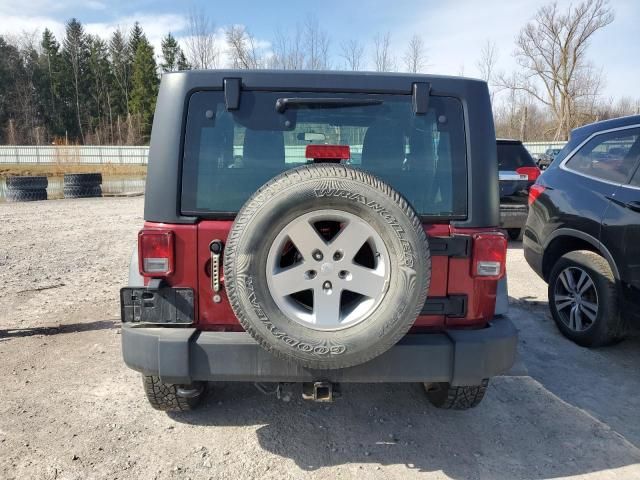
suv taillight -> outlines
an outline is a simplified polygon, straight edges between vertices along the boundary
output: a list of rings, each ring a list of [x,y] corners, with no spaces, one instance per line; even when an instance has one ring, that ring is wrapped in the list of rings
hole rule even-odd
[[[497,232],[487,232],[485,233],[478,233],[473,235],[472,276],[482,279],[493,280],[498,280],[503,277],[505,272],[507,245],[507,240],[504,234]]]
[[[141,275],[148,277],[164,277],[169,275],[173,272],[174,262],[174,235],[172,231],[157,229],[142,229],[138,235],[138,247],[139,269]]]
[[[530,207],[545,190],[544,186],[539,184],[535,184],[530,187],[528,197],[528,204]]]
[[[539,176],[541,175],[541,170],[537,167],[533,166],[531,167],[521,167],[516,169],[516,172],[519,174],[527,175],[528,179],[528,181],[536,181]]]

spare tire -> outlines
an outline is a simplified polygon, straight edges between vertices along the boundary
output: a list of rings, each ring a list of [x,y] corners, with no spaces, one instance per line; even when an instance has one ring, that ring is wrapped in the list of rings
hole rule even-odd
[[[37,190],[46,189],[48,185],[48,180],[46,176],[17,176],[13,177],[6,177],[6,185],[7,189],[20,190]]]
[[[17,202],[36,201],[47,200],[47,190],[43,188],[43,189],[18,190],[8,189],[6,193],[6,202]]]
[[[69,186],[65,185],[63,188],[64,198],[79,198],[102,197],[102,191],[100,185],[92,186]]]
[[[73,174],[64,174],[64,186],[82,186],[86,187],[93,186],[99,186],[102,182],[102,173],[75,173]]]
[[[420,220],[408,202],[388,185],[368,173],[345,166],[325,164],[299,167],[279,175],[260,188],[239,211],[227,240],[224,255],[224,274],[226,291],[232,308],[242,326],[269,352],[309,368],[320,369],[343,368],[363,363],[385,352],[405,335],[423,307],[430,281],[431,266],[428,242]]]

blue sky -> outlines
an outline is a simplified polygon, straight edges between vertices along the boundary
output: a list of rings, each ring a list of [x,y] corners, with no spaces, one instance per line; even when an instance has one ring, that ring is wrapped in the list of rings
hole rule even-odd
[[[18,34],[22,31],[42,30],[46,25],[61,37],[65,21],[74,16],[85,24],[88,31],[106,36],[118,26],[127,27],[138,19],[154,44],[158,46],[161,37],[169,31],[179,38],[186,35],[187,19],[190,8],[203,9],[220,29],[235,23],[245,25],[267,50],[277,28],[285,32],[310,14],[315,15],[330,37],[333,64],[340,67],[339,46],[344,40],[357,39],[365,44],[367,64],[371,64],[372,39],[377,32],[391,32],[393,52],[400,60],[408,40],[414,33],[421,34],[427,47],[428,65],[426,70],[430,73],[478,76],[477,62],[483,44],[488,40],[495,42],[499,53],[497,70],[508,72],[515,68],[513,57],[514,39],[521,27],[534,15],[537,8],[549,2],[521,0],[459,0],[455,1],[411,0],[380,1],[374,0],[347,1],[325,0],[316,3],[286,0],[273,2],[255,0],[251,1],[192,0],[183,2],[172,0],[0,0],[0,33]],[[607,97],[628,96],[639,99],[640,62],[640,0],[610,0],[616,15],[614,23],[594,36],[589,53],[590,60],[604,71],[606,82],[603,93]],[[570,0],[559,0],[559,6],[564,7],[570,4]]]

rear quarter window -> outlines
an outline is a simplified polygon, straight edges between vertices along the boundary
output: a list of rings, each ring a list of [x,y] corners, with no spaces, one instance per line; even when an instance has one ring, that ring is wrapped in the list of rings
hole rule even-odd
[[[626,183],[636,167],[640,158],[640,128],[630,128],[596,135],[579,148],[565,164],[568,169],[591,177],[615,183]]]
[[[181,210],[183,214],[196,215],[234,214],[260,186],[281,172],[311,162],[305,156],[306,146],[314,144],[349,145],[351,154],[348,164],[368,171],[383,179],[407,198],[420,215],[447,218],[465,218],[467,205],[467,169],[463,109],[459,100],[449,97],[430,97],[429,111],[424,115],[414,115],[410,95],[379,95],[301,92],[270,92],[242,91],[239,110],[226,111],[223,92],[218,91],[202,91],[190,95],[186,126],[182,175]],[[381,103],[362,106],[331,107],[320,105],[298,105],[281,113],[274,107],[279,98],[294,97],[324,98],[330,97],[378,99]]]

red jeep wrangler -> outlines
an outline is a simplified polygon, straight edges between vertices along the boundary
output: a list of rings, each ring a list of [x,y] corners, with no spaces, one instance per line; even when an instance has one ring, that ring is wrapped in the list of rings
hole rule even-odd
[[[123,357],[128,366],[142,373],[146,393],[154,408],[186,410],[197,405],[210,381],[273,382],[280,392],[300,382],[305,399],[331,400],[340,382],[423,382],[430,402],[439,407],[465,409],[480,403],[490,377],[508,369],[514,361],[517,339],[512,322],[499,316],[506,306],[505,268],[506,238],[499,228],[499,202],[495,136],[487,85],[478,80],[410,74],[244,71],[191,71],[163,75],[153,127],[145,199],[145,221],[132,262],[129,286],[121,290]]]

